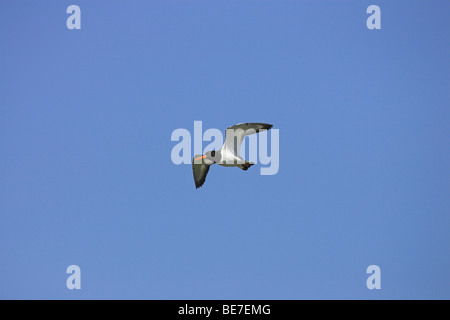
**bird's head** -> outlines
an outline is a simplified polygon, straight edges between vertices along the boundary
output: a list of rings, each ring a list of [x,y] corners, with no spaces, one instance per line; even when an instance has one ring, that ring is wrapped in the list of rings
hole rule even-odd
[[[218,162],[218,151],[217,153],[214,149],[213,151],[209,151],[207,152],[203,155],[199,155],[194,157],[194,162],[200,162],[203,160],[205,164],[211,165]]]

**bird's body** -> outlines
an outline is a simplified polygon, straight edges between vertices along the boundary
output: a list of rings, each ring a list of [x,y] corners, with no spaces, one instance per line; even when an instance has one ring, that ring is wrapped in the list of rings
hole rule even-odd
[[[218,164],[225,167],[230,167],[237,166],[237,162],[238,163],[244,160],[243,159],[230,152],[227,151],[229,150],[224,150],[224,152],[223,153],[221,148],[220,153],[220,161],[216,164]]]
[[[226,129],[225,141],[221,149],[217,151],[209,151],[204,155],[196,155],[193,160],[192,165],[195,185],[197,189],[204,184],[207,174],[211,165],[216,164],[226,167],[238,167],[243,170],[248,170],[254,163],[246,161],[240,157],[240,148],[245,136],[265,130],[269,130],[272,126],[271,124],[259,123],[241,123],[230,127]]]

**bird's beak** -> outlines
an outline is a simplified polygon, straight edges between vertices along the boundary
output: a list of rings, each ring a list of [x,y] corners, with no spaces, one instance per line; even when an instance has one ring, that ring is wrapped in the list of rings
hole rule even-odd
[[[206,157],[206,155],[204,155],[198,158],[193,160],[196,161],[202,159]]]

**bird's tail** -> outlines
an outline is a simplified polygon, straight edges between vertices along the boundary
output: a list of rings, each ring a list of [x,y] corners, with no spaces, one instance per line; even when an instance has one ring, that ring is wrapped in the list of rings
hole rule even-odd
[[[239,168],[240,168],[245,171],[249,169],[253,164],[254,166],[254,163],[253,162],[245,161],[246,162],[240,165],[239,164]]]

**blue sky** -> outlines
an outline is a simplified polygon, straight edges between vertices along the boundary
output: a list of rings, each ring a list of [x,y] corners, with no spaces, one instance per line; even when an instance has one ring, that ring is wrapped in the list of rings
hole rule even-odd
[[[449,1],[1,1],[0,11],[0,299],[450,299],[450,217],[450,120]],[[190,165],[173,165],[170,156],[172,148],[171,133],[179,127],[193,131],[194,120],[203,120],[203,129],[227,127],[240,122],[265,122],[274,124],[280,135],[280,169],[277,175],[262,176],[257,164],[246,172],[234,168],[212,167],[203,189],[195,189]],[[73,263],[81,268],[81,290],[66,289],[66,268]],[[81,30],[66,29],[67,7],[73,3],[81,7]],[[368,30],[366,8],[373,3],[381,7],[381,30]],[[381,268],[381,290],[368,290],[366,268],[375,264]]]

